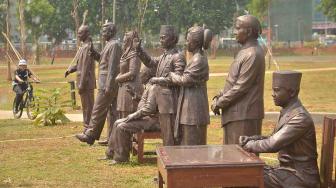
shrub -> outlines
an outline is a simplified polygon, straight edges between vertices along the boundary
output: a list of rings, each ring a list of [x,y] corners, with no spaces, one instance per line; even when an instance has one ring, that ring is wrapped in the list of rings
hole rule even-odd
[[[34,121],[34,125],[48,126],[49,125],[55,125],[59,122],[63,124],[71,121],[65,116],[65,111],[62,109],[66,107],[71,107],[71,100],[63,100],[61,99],[61,95],[63,95],[60,88],[56,88],[54,89],[49,90],[43,89],[37,89],[34,95],[35,101],[35,107],[33,111],[34,115],[38,116],[36,117]]]

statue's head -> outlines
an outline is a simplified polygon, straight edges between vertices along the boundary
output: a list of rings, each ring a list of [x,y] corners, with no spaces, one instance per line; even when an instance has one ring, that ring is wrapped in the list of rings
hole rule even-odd
[[[137,32],[135,31],[128,31],[130,32],[126,32],[123,39],[123,50],[129,49],[133,49],[135,48],[137,43],[139,43],[139,37]]]
[[[273,92],[272,95],[275,105],[278,106],[285,107],[292,99],[297,98],[300,90],[300,85],[302,74],[301,72],[293,71],[276,71],[274,72],[273,73],[272,88]]]
[[[209,46],[213,36],[212,32],[208,29],[204,29],[204,28],[199,26],[195,26],[188,29],[186,44],[187,46],[187,50],[190,52],[194,52],[195,50],[202,49],[208,49]]]
[[[115,37],[117,29],[115,25],[115,24],[112,23],[112,22],[108,22],[104,24],[102,28],[102,33],[104,40],[108,41],[109,40],[114,37]]]
[[[78,31],[77,35],[80,41],[85,41],[90,36],[89,27],[86,25],[81,25],[78,30]]]
[[[165,49],[170,49],[176,46],[176,45],[178,41],[178,35],[175,29],[172,25],[162,25],[160,31],[160,40],[161,46]]]
[[[255,17],[251,15],[245,15],[237,17],[235,24],[234,34],[235,34],[237,42],[241,44],[245,44],[249,39],[257,39],[261,33],[262,32],[261,25],[258,19]]]

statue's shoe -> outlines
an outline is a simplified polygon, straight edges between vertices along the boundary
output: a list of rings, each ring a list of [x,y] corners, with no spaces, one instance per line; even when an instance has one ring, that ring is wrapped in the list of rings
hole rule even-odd
[[[82,133],[78,134],[76,134],[75,137],[82,142],[85,142],[90,145],[93,145],[95,141],[96,140],[87,135]]]
[[[104,157],[99,158],[96,160],[100,161],[104,161],[113,160],[113,157],[104,156]]]
[[[124,162],[115,160],[111,160],[109,163],[110,166],[117,165],[118,164],[127,163],[127,161]]]
[[[98,141],[98,144],[102,146],[107,146],[108,144],[108,140],[104,140],[102,141]]]

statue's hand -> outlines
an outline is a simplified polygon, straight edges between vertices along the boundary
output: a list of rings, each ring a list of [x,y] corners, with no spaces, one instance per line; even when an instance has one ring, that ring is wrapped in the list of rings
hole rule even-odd
[[[218,107],[216,103],[217,103],[217,98],[213,100],[211,106],[211,110],[213,111],[214,115],[220,115],[220,108]]]
[[[133,88],[129,85],[127,83],[126,87],[126,91],[132,96],[134,96],[135,95],[134,88]]]
[[[142,51],[141,42],[142,44],[142,39],[138,40],[139,39],[134,39],[133,42],[134,47],[136,51],[137,52],[141,52]]]
[[[248,136],[240,136],[239,139],[239,145],[242,147],[246,145],[249,140],[250,142],[250,137]]]
[[[136,119],[136,113],[131,113],[133,114],[129,114],[126,118],[125,122],[128,122]]]
[[[167,78],[163,77],[154,77],[152,78],[151,78],[149,82],[152,84],[159,84],[160,85],[167,84]]]
[[[64,75],[65,78],[70,74],[68,70],[67,70]]]
[[[127,119],[128,118],[121,118],[123,119],[119,119],[114,122],[115,125],[117,126],[121,123],[125,122]]]
[[[244,150],[250,152],[254,152],[252,150],[252,146],[254,142],[253,140],[248,140],[250,141],[246,141],[248,142],[244,144],[246,145],[242,146]]]

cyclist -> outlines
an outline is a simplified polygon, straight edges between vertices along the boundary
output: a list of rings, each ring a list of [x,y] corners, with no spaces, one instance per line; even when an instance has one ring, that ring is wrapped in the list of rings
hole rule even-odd
[[[16,100],[14,112],[17,113],[19,109],[18,109],[23,97],[24,92],[25,92],[28,87],[28,78],[32,78],[35,82],[40,82],[38,78],[27,68],[27,61],[23,59],[22,58],[19,62],[18,67],[15,71],[14,74],[15,77],[14,77],[12,85],[13,85],[13,90],[16,94],[16,96],[15,100]],[[31,90],[31,95],[33,91],[34,90]]]

